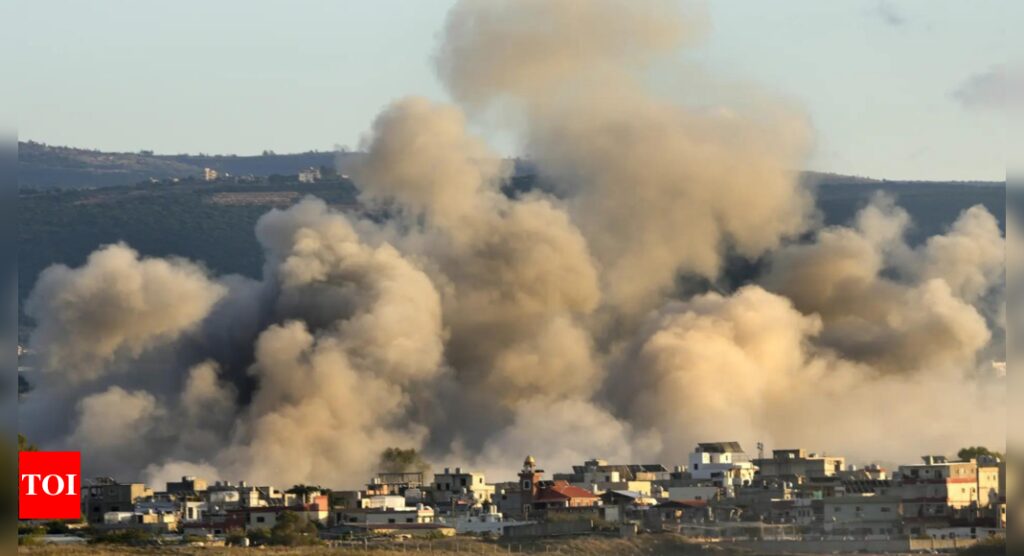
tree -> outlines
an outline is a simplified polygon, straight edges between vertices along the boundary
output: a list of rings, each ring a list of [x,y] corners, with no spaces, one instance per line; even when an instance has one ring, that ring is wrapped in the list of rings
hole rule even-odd
[[[24,451],[31,452],[38,451],[38,448],[34,444],[30,444],[27,440],[25,436],[19,433],[18,436],[18,452]]]
[[[313,492],[329,492],[329,489],[325,489],[319,486],[314,485],[310,485],[298,484],[288,489],[285,493],[305,496]]]
[[[958,458],[963,461],[967,461],[973,459],[978,459],[985,456],[994,458],[1001,461],[1004,459],[1003,454],[999,452],[992,451],[985,447],[981,446],[969,446],[959,450],[957,454]]]
[[[225,541],[228,546],[243,546],[246,538],[246,534],[244,530],[240,528],[232,528],[225,532]]]
[[[314,544],[318,543],[317,530],[315,525],[298,514],[291,511],[283,511],[277,517],[275,525],[271,530],[270,543],[275,545],[290,546],[297,546]]]
[[[384,450],[381,454],[379,462],[379,469],[383,472],[392,473],[415,472],[427,472],[430,466],[415,449],[403,449],[395,447],[391,447]]]

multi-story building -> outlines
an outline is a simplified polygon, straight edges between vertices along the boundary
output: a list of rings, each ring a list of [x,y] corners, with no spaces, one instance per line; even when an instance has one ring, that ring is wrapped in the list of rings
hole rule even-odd
[[[808,477],[827,477],[839,474],[845,467],[845,457],[821,455],[813,453],[808,453],[803,449],[781,449],[773,451],[771,458],[761,458],[753,460],[753,465],[757,467],[759,475],[765,477],[801,478]]]
[[[698,480],[707,480],[718,486],[729,488],[739,486],[748,485],[753,481],[756,469],[742,449],[738,442],[717,442],[713,443],[700,443],[693,452],[689,454],[689,472],[692,478]]]
[[[180,482],[170,482],[166,483],[166,492],[172,494],[182,494],[199,493],[205,491],[208,485],[206,481],[192,476],[183,476]]]
[[[424,472],[415,471],[413,472],[380,472],[371,481],[367,486],[366,493],[371,496],[376,495],[399,495],[403,494],[410,489],[417,489],[424,486]]]
[[[855,495],[823,498],[824,521],[823,525],[826,532],[862,535],[896,535],[902,533],[902,502],[899,496]]]
[[[109,478],[98,478],[84,482],[82,489],[82,513],[89,523],[100,524],[104,522],[104,515],[109,512],[133,512],[135,504],[139,499],[152,496],[154,492],[142,483],[119,483]]]
[[[976,461],[948,461],[944,456],[924,456],[922,464],[899,466],[896,480],[903,504],[904,518],[912,525],[911,533],[921,533],[924,527],[932,527],[948,522],[956,510],[972,506],[977,506],[979,501],[978,469]]]
[[[469,501],[474,505],[482,504],[491,500],[496,487],[486,484],[484,473],[465,471],[457,467],[453,469],[445,468],[443,473],[435,474],[430,489],[430,497],[435,503],[444,504],[451,504],[454,499]]]
[[[1003,476],[1005,472],[1005,463],[989,460],[978,460],[977,477],[978,506],[987,507],[999,502],[1004,493],[1002,489],[1004,484],[1003,480]]]
[[[288,512],[298,515],[301,520],[311,522],[326,524],[330,516],[328,496],[323,494],[317,494],[307,497],[305,501],[293,505],[283,506],[252,507],[235,510],[229,513],[241,516],[246,529],[272,529],[283,512]]]

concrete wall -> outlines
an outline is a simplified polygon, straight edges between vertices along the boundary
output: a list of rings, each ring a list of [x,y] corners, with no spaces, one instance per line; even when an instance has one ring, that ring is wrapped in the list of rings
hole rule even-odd
[[[534,523],[529,525],[517,526],[506,526],[504,530],[504,536],[507,538],[517,538],[570,535],[587,534],[591,532],[593,528],[593,523],[589,520],[578,520],[574,521]]]

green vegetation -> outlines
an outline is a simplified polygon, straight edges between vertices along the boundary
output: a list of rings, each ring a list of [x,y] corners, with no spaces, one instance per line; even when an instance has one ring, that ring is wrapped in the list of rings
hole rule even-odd
[[[34,451],[38,451],[38,449],[35,445],[28,442],[27,438],[23,435],[19,433],[18,436],[18,452],[26,451],[30,452]]]
[[[972,546],[959,551],[958,554],[966,556],[1001,556],[1007,554],[1007,547],[1005,538],[992,538],[983,540]]]
[[[308,485],[298,484],[300,485],[295,485],[287,490],[286,493],[291,494],[301,495],[305,496],[313,492],[322,492],[326,493],[331,491],[330,490],[316,485]]]
[[[152,544],[156,541],[156,536],[151,532],[139,529],[98,530],[92,528],[88,533],[90,543],[95,544],[120,544],[134,546],[142,546]]]
[[[226,531],[225,536],[225,541],[228,546],[243,546],[245,538],[247,538],[244,529],[237,528]]]
[[[965,461],[982,457],[992,457],[1002,461],[1004,460],[1003,454],[999,452],[989,450],[988,448],[981,446],[973,446],[963,448],[958,451],[957,456],[960,460]]]
[[[323,181],[310,184],[297,182],[296,176],[279,174],[244,182],[224,181],[208,183],[185,178],[176,183],[166,182],[72,190],[22,188],[18,198],[19,228],[18,246],[19,298],[23,303],[43,268],[59,263],[74,267],[83,264],[88,255],[99,246],[123,241],[146,256],[178,256],[201,262],[216,274],[237,274],[258,278],[262,272],[263,256],[253,231],[259,217],[274,207],[288,206],[306,195],[314,195],[339,208],[358,210],[357,191],[351,182],[328,171]],[[962,210],[980,202],[1002,221],[1005,210],[1005,187],[1001,184],[911,183],[876,181],[843,181],[840,177],[824,176],[816,186],[816,200],[827,224],[847,223],[878,189],[894,195],[916,223],[910,231],[911,243],[944,230]],[[538,187],[532,176],[520,176],[514,179],[507,194],[514,195]],[[216,159],[225,164],[234,157],[209,157],[203,163]]]
[[[291,180],[281,184],[183,183],[172,185],[142,185],[85,190],[22,190],[19,196],[19,297],[24,301],[42,270],[53,264],[80,266],[92,251],[101,246],[123,241],[146,256],[182,256],[200,262],[217,274],[239,274],[256,278],[262,273],[263,256],[254,234],[254,227],[259,217],[275,206],[286,206],[306,195],[314,195],[337,207],[353,207],[356,203],[354,186],[343,180],[303,184]]]
[[[302,546],[319,544],[317,527],[311,522],[294,512],[285,511],[277,516],[276,522],[270,533],[270,544],[278,546]]]

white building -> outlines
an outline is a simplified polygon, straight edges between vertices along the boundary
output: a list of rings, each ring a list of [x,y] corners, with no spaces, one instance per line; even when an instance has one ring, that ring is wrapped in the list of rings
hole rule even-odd
[[[437,522],[443,524],[455,527],[457,534],[478,534],[491,533],[502,534],[505,527],[523,524],[521,522],[505,521],[503,515],[491,504],[487,509],[454,516],[437,517]]]
[[[427,506],[419,505],[415,507],[381,508],[369,508],[334,510],[334,523],[339,524],[362,525],[416,524],[434,523],[435,515],[434,509]]]
[[[402,509],[406,508],[406,497],[398,495],[377,495],[360,499],[359,504],[359,508],[363,509],[386,510]]]
[[[313,183],[320,180],[322,176],[319,168],[314,167],[310,167],[299,171],[298,176],[298,181],[302,183]]]
[[[716,442],[714,443],[700,443],[693,452],[689,454],[689,471],[693,479],[710,481],[714,485],[728,488],[732,487],[749,485],[754,478],[756,468],[743,451],[738,442]]]

